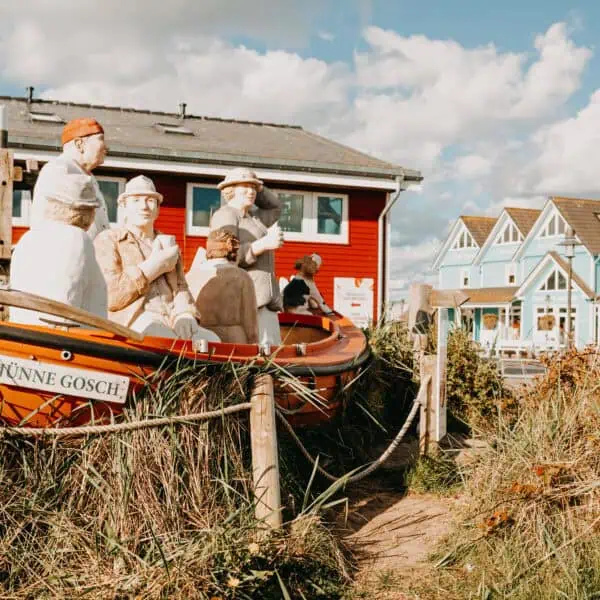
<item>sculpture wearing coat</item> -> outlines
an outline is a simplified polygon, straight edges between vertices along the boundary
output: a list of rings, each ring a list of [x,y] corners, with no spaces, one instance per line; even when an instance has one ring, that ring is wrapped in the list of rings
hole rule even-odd
[[[10,281],[11,288],[27,292],[65,303],[107,319],[107,287],[95,255],[93,244],[86,231],[93,222],[98,204],[91,176],[72,173],[54,182],[54,188],[48,189],[43,220],[37,227],[28,231],[17,244],[12,255]],[[49,326],[45,319],[52,324],[66,322],[60,318],[33,311],[12,307],[9,311],[9,319],[14,322]]]
[[[96,210],[94,221],[87,232],[92,240],[97,234],[110,227],[106,205],[103,195],[96,180],[90,173],[97,167],[102,164],[108,149],[105,143],[103,128],[95,119],[76,119],[66,124],[61,137],[63,152],[57,157],[52,159],[41,169],[33,191],[33,201],[31,211],[31,228],[36,228],[45,218],[46,203],[52,192],[60,183],[62,179],[69,175],[86,175],[90,176],[98,206]]]
[[[321,258],[317,253],[304,257],[298,260],[295,265],[297,272],[293,278],[303,280],[309,288],[310,297],[308,301],[309,308],[317,309],[326,314],[331,314],[333,311],[325,302],[314,280],[315,275],[319,272],[322,262]]]
[[[281,202],[276,194],[263,188],[263,184],[250,169],[237,168],[231,170],[218,186],[227,204],[213,214],[210,225],[210,231],[223,229],[235,235],[240,240],[239,266],[247,271],[254,284],[258,309],[259,343],[277,345],[281,343],[281,337],[277,312],[283,310],[281,295],[275,276],[275,252],[283,243],[283,234],[277,222],[281,212]]]
[[[97,258],[107,283],[109,318],[146,335],[190,339],[197,334],[212,341],[219,341],[211,332],[200,331],[196,319],[196,310],[185,279],[178,245],[170,243],[154,229],[154,222],[158,216],[162,195],[157,192],[152,181],[144,176],[138,176],[127,183],[125,191],[118,200],[124,211],[125,227],[105,231],[98,235],[94,242]]]
[[[195,300],[197,309],[202,316],[202,324],[220,337],[222,342],[241,344],[258,344],[258,324],[256,299],[253,282],[247,272],[237,266],[239,241],[232,233],[222,230],[217,230],[209,234],[207,241],[206,260],[190,269],[186,277],[192,296]]]

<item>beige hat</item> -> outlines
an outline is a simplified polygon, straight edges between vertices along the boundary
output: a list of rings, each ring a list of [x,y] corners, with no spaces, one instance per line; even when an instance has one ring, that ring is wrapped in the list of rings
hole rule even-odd
[[[262,190],[263,182],[256,177],[256,173],[250,169],[242,167],[237,167],[228,172],[224,180],[218,184],[218,189],[221,190],[227,187],[239,184],[252,184],[256,186],[258,191]]]
[[[95,208],[100,206],[96,194],[96,190],[91,176],[82,174],[66,174],[56,179],[53,183],[53,189],[48,191],[48,197],[54,200],[76,207],[93,207]]]
[[[313,253],[310,257],[317,265],[317,266],[319,269],[322,263],[322,259],[319,254]]]
[[[140,175],[126,182],[125,191],[121,194],[120,194],[117,200],[118,204],[122,204],[127,196],[149,196],[157,198],[159,203],[162,203],[163,199],[163,195],[157,192],[153,181],[149,178],[143,175]]]

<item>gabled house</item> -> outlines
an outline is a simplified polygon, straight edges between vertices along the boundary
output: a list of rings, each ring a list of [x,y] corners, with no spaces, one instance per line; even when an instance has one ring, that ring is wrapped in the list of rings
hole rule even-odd
[[[477,270],[479,285],[467,290],[440,276],[439,283],[442,289],[463,288],[471,298],[461,306],[459,312],[461,321],[472,329],[474,338],[486,347],[550,349],[566,344],[569,264],[564,256],[564,249],[561,245],[568,227],[572,228],[578,242],[572,262],[571,310],[571,330],[574,343],[579,347],[598,342],[598,294],[600,283],[600,200],[551,197],[542,210],[505,208],[472,259],[471,272]],[[446,264],[449,259],[451,269],[453,262],[442,247],[435,264],[440,273],[449,268]]]

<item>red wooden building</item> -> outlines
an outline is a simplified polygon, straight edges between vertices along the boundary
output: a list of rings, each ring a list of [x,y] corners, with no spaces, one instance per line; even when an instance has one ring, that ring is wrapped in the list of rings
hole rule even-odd
[[[374,319],[385,302],[388,277],[389,209],[406,186],[421,181],[421,173],[379,160],[295,126],[193,116],[185,114],[185,106],[181,105],[179,114],[9,97],[0,98],[8,113],[9,148],[13,150],[16,164],[25,168],[23,183],[16,184],[13,196],[12,245],[16,243],[27,228],[32,186],[37,172],[43,163],[60,152],[60,135],[65,122],[77,117],[94,116],[104,127],[109,153],[103,166],[94,172],[104,192],[112,222],[119,220],[116,198],[129,178],[141,173],[151,177],[165,198],[157,225],[163,232],[176,235],[188,269],[198,248],[205,244],[210,215],[222,202],[216,185],[233,165],[254,168],[267,185],[281,194],[285,206],[280,223],[285,232],[285,244],[277,253],[277,275],[290,278],[297,257],[318,251],[324,262],[316,281],[327,302],[334,307],[334,278],[374,279],[373,293]]]

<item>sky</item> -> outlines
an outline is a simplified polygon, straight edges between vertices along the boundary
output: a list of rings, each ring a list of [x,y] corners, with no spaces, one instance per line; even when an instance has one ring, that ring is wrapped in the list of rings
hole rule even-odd
[[[423,184],[402,194],[392,212],[391,298],[403,298],[410,282],[431,278],[431,264],[453,221],[461,214],[498,215],[504,205],[540,207],[549,194],[600,198],[600,177],[596,166],[600,133],[600,58],[595,35],[600,29],[600,1],[505,0],[501,3],[470,0],[252,0],[102,0],[22,0],[0,4],[0,95],[23,95],[25,86],[33,85],[37,96],[50,99],[174,111],[183,100],[193,114],[296,124],[396,164],[422,171]]]

